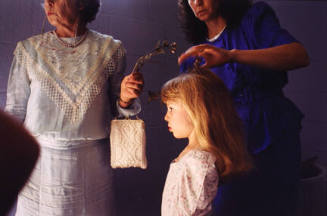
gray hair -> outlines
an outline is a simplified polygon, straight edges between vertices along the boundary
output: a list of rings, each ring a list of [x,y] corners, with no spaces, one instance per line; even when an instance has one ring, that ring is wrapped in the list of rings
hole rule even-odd
[[[100,0],[77,0],[78,6],[79,4],[82,8],[82,10],[80,12],[81,21],[86,24],[91,22],[95,19],[100,7]]]

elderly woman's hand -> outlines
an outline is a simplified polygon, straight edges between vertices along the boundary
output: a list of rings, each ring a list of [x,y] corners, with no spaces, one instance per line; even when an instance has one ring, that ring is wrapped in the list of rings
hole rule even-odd
[[[205,64],[200,67],[207,68],[208,68],[222,65],[231,61],[232,61],[232,56],[230,51],[225,49],[218,48],[214,46],[206,44],[202,44],[200,45],[194,46],[188,49],[187,51],[180,55],[178,59],[178,63],[180,64],[185,60],[190,57],[203,57],[205,61]]]
[[[125,108],[126,107],[127,107],[132,103],[135,98],[139,97],[143,89],[144,81],[143,75],[139,72],[132,72],[132,73],[124,77],[121,84],[121,89],[119,103],[120,106]]]

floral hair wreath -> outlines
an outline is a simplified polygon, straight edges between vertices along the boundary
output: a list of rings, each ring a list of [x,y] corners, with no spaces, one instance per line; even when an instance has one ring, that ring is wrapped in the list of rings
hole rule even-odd
[[[161,41],[159,40],[156,45],[154,50],[138,58],[135,65],[133,69],[133,72],[140,72],[141,68],[143,67],[144,63],[150,60],[153,56],[162,54],[166,54],[166,50],[168,50],[170,54],[175,54],[176,52],[177,45],[176,42],[169,43],[169,42],[165,40]],[[149,90],[148,93],[148,102],[151,102],[152,100],[159,99],[160,97],[160,93],[157,93]]]

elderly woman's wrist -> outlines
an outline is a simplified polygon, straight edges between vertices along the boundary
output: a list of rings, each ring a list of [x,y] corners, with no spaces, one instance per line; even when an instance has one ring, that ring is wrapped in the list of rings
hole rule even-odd
[[[128,107],[133,103],[134,99],[125,99],[121,97],[119,97],[119,105],[124,108],[127,108]]]

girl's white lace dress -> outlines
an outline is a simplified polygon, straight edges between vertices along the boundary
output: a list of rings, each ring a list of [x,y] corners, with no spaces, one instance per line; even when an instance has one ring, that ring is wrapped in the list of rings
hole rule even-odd
[[[161,210],[162,216],[206,216],[211,214],[212,208],[212,202],[216,194],[218,186],[218,174],[215,165],[216,158],[209,152],[197,150],[192,150],[185,154],[178,162],[172,162],[167,176],[162,198],[162,206]]]

